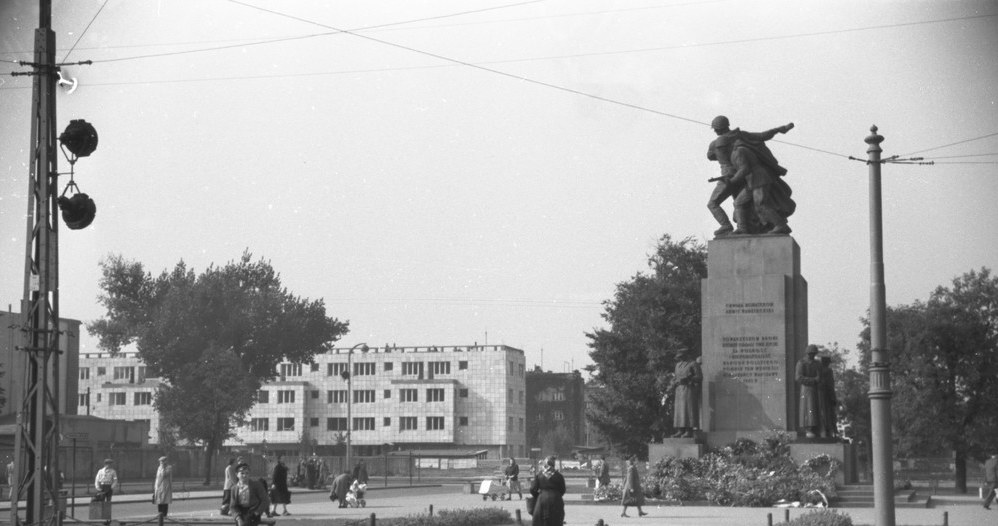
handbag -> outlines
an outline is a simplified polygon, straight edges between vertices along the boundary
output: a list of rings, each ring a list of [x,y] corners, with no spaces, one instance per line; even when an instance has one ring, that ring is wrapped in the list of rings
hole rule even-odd
[[[526,509],[528,514],[533,515],[536,502],[536,497],[531,495],[526,497],[525,501]]]

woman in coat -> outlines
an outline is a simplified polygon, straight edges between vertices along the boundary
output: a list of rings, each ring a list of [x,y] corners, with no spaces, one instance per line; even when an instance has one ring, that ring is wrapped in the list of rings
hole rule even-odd
[[[159,515],[166,517],[169,505],[172,501],[172,467],[168,462],[168,457],[163,456],[159,458],[159,466],[156,473],[154,485],[154,489],[152,501],[157,505]]]
[[[641,509],[644,504],[644,497],[640,482],[640,478],[636,464],[636,457],[632,457],[628,459],[627,467],[622,494],[622,501],[623,511],[620,517],[628,517],[626,511],[629,506],[636,506],[639,512],[639,516],[643,516],[648,515]]]
[[[532,514],[532,526],[562,526],[565,516],[563,496],[566,490],[564,477],[555,468],[556,457],[548,456],[544,461],[543,470],[532,479],[529,493],[535,499]]]
[[[272,472],[272,487],[270,491],[270,499],[273,509],[268,511],[268,515],[272,517],[278,515],[278,505],[283,505],[283,516],[290,515],[286,505],[290,503],[291,497],[288,485],[288,469],[284,463],[281,456],[278,456],[276,464]]]

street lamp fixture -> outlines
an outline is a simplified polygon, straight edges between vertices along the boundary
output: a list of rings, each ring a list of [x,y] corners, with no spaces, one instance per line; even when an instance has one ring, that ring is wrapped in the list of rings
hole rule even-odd
[[[352,372],[352,357],[353,351],[359,348],[366,353],[368,350],[366,343],[360,343],[355,345],[348,350],[348,366],[347,370],[341,372],[341,376],[347,383],[348,390],[347,403],[348,412],[347,419],[346,463],[346,469],[351,469],[351,447],[352,443],[351,439],[352,431],[352,384],[351,380]]]

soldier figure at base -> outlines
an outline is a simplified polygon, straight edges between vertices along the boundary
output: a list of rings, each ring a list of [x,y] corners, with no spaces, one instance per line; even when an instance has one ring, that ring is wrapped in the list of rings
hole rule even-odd
[[[700,427],[700,391],[703,378],[699,358],[695,358],[691,352],[685,351],[681,355],[681,360],[676,364],[672,383],[674,388],[673,427],[678,431],[671,438],[693,438]]]

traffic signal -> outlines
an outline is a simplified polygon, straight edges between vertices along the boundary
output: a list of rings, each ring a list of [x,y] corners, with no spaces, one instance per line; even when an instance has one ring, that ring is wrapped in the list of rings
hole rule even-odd
[[[96,213],[96,206],[94,201],[85,193],[78,193],[69,198],[62,196],[58,198],[58,205],[61,211],[63,219],[67,227],[74,230],[82,229],[90,225],[94,220]]]

